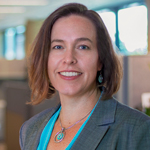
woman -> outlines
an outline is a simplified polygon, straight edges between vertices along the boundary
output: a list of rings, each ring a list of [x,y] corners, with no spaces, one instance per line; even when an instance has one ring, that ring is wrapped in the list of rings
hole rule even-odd
[[[111,96],[118,91],[122,74],[122,69],[119,61],[114,52],[109,35],[102,20],[96,12],[87,9],[84,5],[73,3],[62,6],[52,13],[44,22],[36,39],[30,59],[29,75],[32,92],[32,104],[37,104],[41,102],[46,98],[50,98],[55,92],[57,90],[60,97],[60,105],[56,108],[46,110],[26,121],[23,125],[20,131],[20,145],[22,150],[65,150],[95,150],[93,149],[102,150],[146,150],[150,148],[150,118],[147,116],[139,112],[121,104]]]

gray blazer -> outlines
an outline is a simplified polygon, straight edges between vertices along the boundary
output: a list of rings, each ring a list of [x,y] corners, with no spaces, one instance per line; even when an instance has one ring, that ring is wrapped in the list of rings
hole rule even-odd
[[[125,105],[121,104],[112,98],[108,100],[102,101],[100,100],[95,109],[92,115],[79,136],[70,150],[150,150],[150,118],[144,114]],[[48,109],[38,114],[27,121],[23,124],[20,130],[20,144],[21,150],[36,150],[40,139],[41,134],[45,126],[51,117],[57,110],[60,106],[56,107],[58,108]]]

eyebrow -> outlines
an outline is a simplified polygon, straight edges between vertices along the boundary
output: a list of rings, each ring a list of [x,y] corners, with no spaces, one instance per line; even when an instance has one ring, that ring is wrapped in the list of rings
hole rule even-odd
[[[88,42],[93,43],[89,38],[81,37],[82,38],[78,38],[74,41],[76,42],[85,41],[90,41]],[[55,39],[51,41],[51,43],[56,42],[65,42],[63,40],[59,39]]]
[[[91,43],[93,42],[88,38],[82,37],[77,39],[76,38],[76,42],[85,41],[89,41]]]
[[[55,39],[51,41],[51,43],[56,42],[63,42],[63,40],[59,39]]]

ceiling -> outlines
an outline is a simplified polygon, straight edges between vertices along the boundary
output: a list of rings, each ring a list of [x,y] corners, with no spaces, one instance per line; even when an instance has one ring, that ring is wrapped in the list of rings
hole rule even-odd
[[[32,20],[43,19],[47,17],[50,13],[60,6],[66,3],[76,2],[79,3],[85,4],[89,9],[93,9],[96,10],[100,8],[108,6],[112,6],[121,5],[130,2],[134,2],[141,1],[143,0],[0,0],[0,30],[3,30],[9,27],[25,24],[27,20]],[[42,2],[41,4],[36,4],[39,3]]]

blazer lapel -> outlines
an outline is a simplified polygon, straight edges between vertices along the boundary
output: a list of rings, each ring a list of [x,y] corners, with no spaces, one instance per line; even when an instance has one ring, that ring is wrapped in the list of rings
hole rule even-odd
[[[85,150],[92,150],[96,149],[96,148],[103,138],[109,129],[110,125],[110,124],[114,123],[115,119],[115,114],[117,103],[114,99],[111,99],[107,100],[100,100],[95,109],[89,120],[82,131],[72,147],[71,150],[78,150],[76,149]]]

